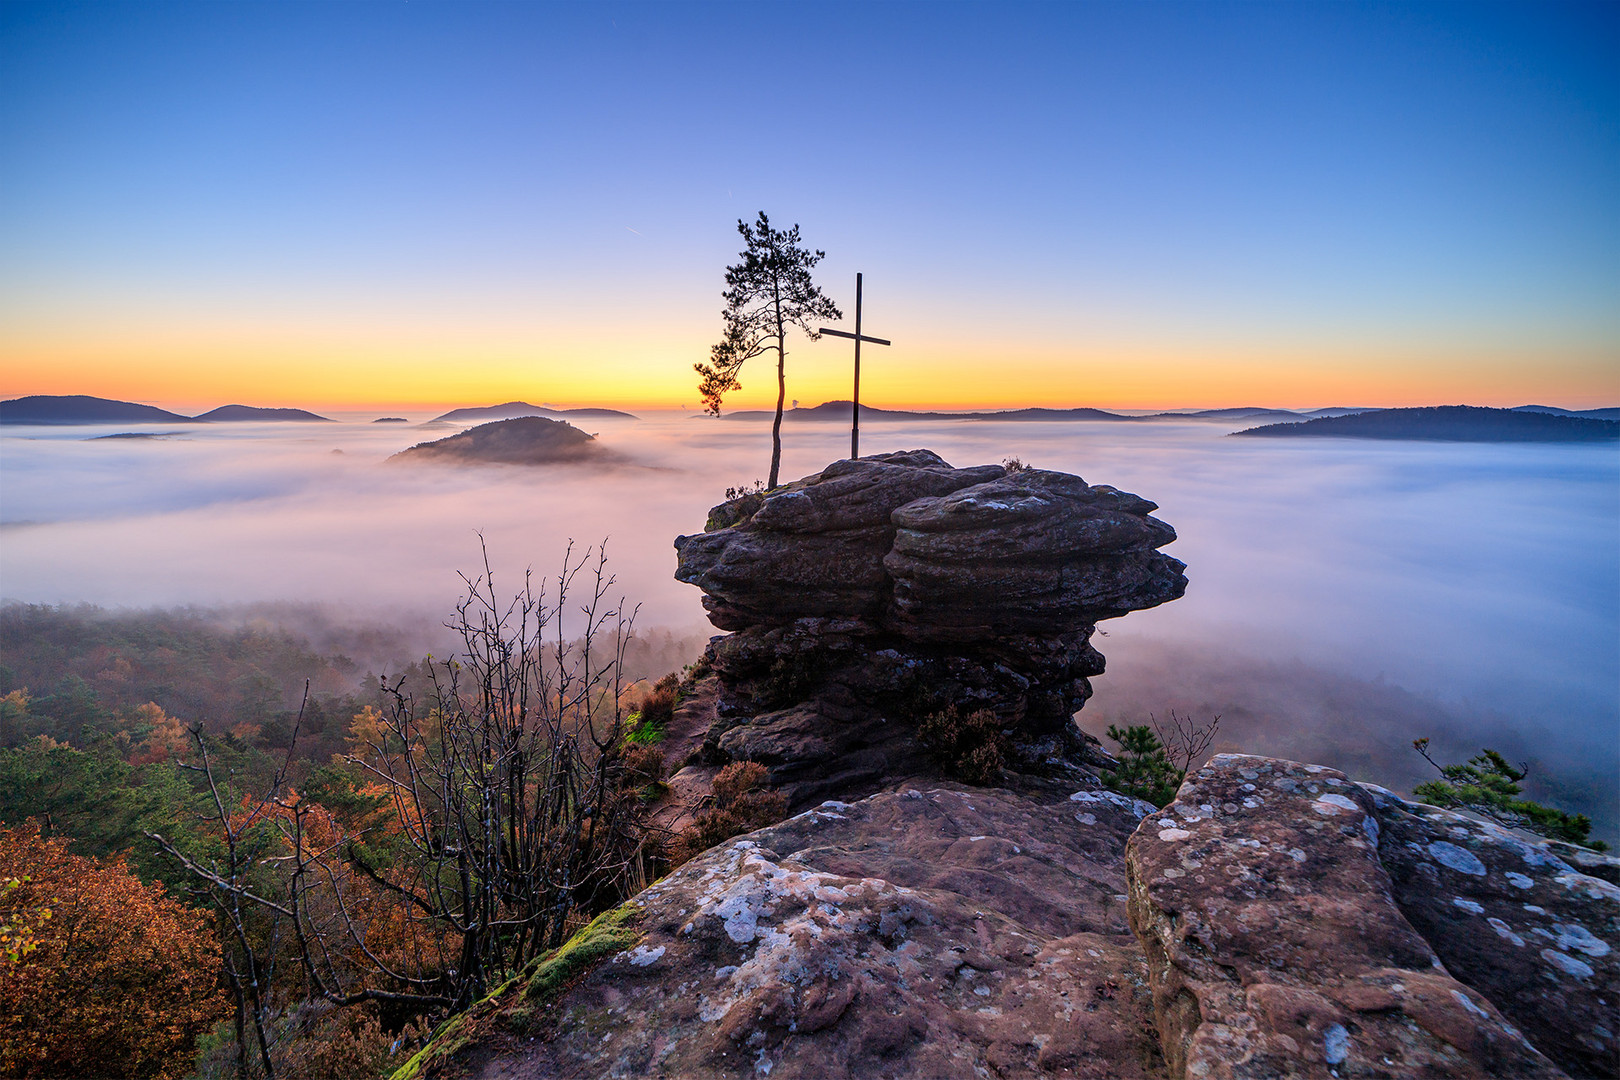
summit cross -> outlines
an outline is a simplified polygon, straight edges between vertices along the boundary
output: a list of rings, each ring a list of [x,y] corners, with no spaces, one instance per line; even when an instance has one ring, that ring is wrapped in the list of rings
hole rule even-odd
[[[855,333],[850,333],[827,328],[820,328],[817,333],[854,340],[854,381],[852,405],[852,426],[851,459],[858,459],[860,363],[861,343],[866,342],[890,347],[890,340],[861,335],[862,309],[862,274],[856,273]]]

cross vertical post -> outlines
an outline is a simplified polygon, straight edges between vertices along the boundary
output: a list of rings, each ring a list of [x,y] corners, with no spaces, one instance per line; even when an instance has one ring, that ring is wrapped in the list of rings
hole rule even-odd
[[[852,408],[851,460],[859,458],[860,349],[862,341],[887,346],[892,345],[889,340],[866,336],[861,333],[862,317],[862,274],[857,272],[856,281],[855,330],[854,334],[822,327],[816,333],[851,339],[855,342],[853,398]]]
[[[851,460],[859,459],[858,444],[859,434],[861,326],[862,316],[862,274],[857,271],[856,289],[853,392],[852,407],[852,429]]]

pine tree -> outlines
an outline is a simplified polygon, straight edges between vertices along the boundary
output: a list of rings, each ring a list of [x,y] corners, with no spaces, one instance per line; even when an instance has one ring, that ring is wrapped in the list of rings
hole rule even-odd
[[[710,362],[693,365],[702,378],[699,388],[706,410],[718,416],[723,394],[740,387],[737,376],[744,362],[772,350],[776,351],[778,394],[772,432],[772,455],[767,488],[778,485],[781,450],[780,431],[785,400],[785,340],[788,329],[797,326],[813,340],[819,338],[812,321],[841,319],[841,312],[811,279],[810,271],[826,254],[802,247],[797,223],[789,230],[775,230],[762,210],[753,226],[738,220],[738,230],[746,242],[738,263],[726,268],[723,317],[725,324],[722,340],[711,348]]]

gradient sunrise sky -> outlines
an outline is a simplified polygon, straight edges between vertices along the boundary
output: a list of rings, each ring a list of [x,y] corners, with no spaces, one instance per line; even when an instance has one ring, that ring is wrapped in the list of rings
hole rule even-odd
[[[734,223],[763,209],[828,253],[817,276],[852,317],[854,272],[866,273],[866,331],[896,340],[866,359],[862,398],[873,405],[1170,407],[1545,403],[1577,408],[1620,404],[1620,4],[439,4],[411,3],[0,4],[0,395],[87,393],[187,408],[234,402],[326,408],[534,402],[696,408],[694,363],[718,336],[722,269],[740,247]],[[798,341],[789,355],[789,395],[808,404],[848,395],[848,343]],[[774,400],[771,371],[745,369],[735,408]]]

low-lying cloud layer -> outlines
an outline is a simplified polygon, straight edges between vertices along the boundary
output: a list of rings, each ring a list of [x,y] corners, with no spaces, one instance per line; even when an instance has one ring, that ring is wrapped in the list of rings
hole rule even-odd
[[[1223,713],[1223,745],[1311,758],[1402,788],[1421,775],[1409,739],[1425,734],[1456,755],[1490,745],[1534,762],[1614,838],[1620,751],[1620,459],[1613,447],[1228,440],[1217,423],[1015,423],[933,421],[865,424],[866,452],[928,446],[958,466],[1016,457],[1155,499],[1182,538],[1167,550],[1189,564],[1186,598],[1106,624],[1097,644],[1111,662],[1082,718],[1093,730],[1170,709]],[[697,531],[726,488],[765,476],[769,425],[667,415],[586,424],[626,460],[616,467],[384,466],[389,454],[439,434],[401,425],[232,425],[153,440],[84,441],[117,429],[9,429],[2,439],[0,598],[132,606],[320,602],[343,624],[438,625],[461,593],[456,571],[479,568],[481,533],[503,586],[516,587],[525,567],[554,576],[569,538],[591,545],[608,536],[611,566],[645,629],[663,628],[691,647],[707,633],[696,590],[673,581],[675,534]],[[785,430],[783,477],[805,475],[848,453],[847,429],[798,423]]]

